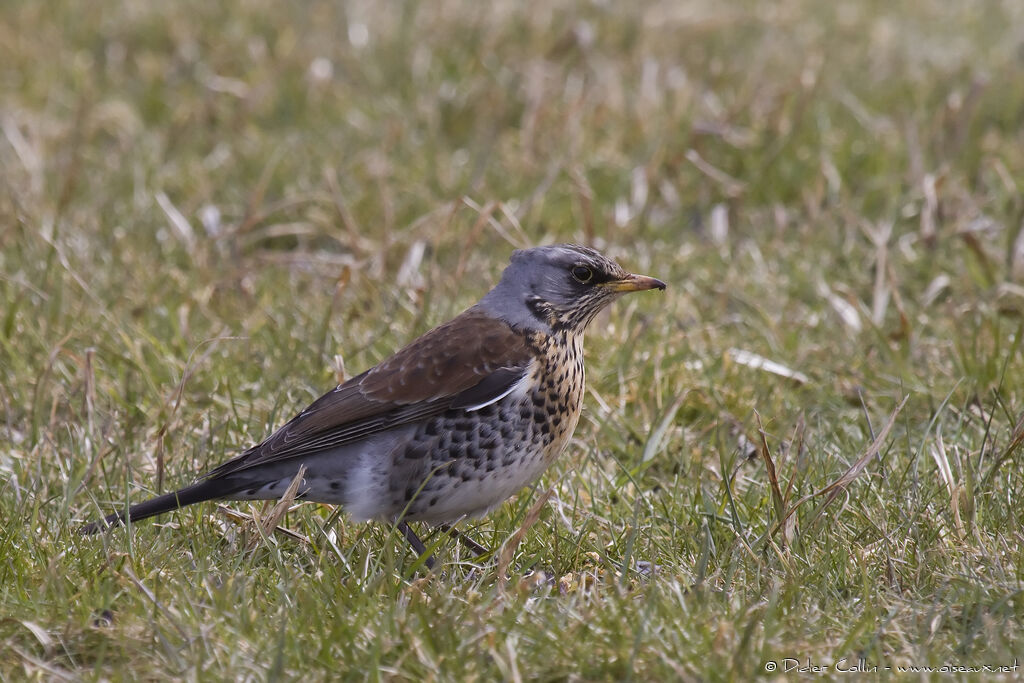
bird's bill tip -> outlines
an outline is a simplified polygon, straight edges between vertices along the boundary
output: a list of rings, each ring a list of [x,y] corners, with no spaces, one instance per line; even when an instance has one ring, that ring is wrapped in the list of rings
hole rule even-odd
[[[605,285],[617,292],[631,292],[649,290],[654,289],[665,290],[667,286],[665,282],[655,278],[643,275],[633,274],[629,274],[624,278],[609,282]]]

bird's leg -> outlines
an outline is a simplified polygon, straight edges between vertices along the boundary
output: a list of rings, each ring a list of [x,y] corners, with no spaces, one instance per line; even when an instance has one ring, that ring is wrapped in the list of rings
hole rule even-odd
[[[432,555],[428,554],[427,550],[424,544],[408,525],[405,521],[397,522],[396,527],[401,531],[414,550],[419,556],[424,558],[424,564],[429,570],[433,570],[435,566],[435,561]]]
[[[441,531],[456,539],[464,545],[478,557],[488,554],[491,551],[469,537],[455,529],[452,525],[443,524],[438,526]]]

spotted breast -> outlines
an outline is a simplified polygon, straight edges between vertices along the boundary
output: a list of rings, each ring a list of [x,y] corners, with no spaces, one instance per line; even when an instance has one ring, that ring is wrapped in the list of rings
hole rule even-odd
[[[483,515],[505,499],[536,480],[564,450],[574,431],[581,412],[585,379],[580,335],[545,335],[527,334],[526,342],[533,355],[528,370],[513,389],[498,400],[471,410],[451,410],[424,424],[389,459],[387,471],[389,504],[380,516],[393,519],[403,516],[407,519],[437,523]]]

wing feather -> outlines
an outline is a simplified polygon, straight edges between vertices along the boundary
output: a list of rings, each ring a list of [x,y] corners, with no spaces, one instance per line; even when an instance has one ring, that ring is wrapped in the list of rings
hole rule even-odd
[[[452,320],[428,332],[373,368],[347,381],[321,397],[262,442],[208,473],[206,478],[217,478],[262,465],[333,449],[380,432],[441,414],[451,409],[479,408],[507,393],[527,373],[533,354],[523,334],[474,307]]]

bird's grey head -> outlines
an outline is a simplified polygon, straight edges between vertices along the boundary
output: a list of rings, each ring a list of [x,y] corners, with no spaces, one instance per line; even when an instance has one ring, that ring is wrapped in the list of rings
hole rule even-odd
[[[558,331],[582,332],[598,312],[624,293],[657,288],[665,290],[665,283],[652,277],[630,274],[615,262],[591,248],[572,244],[560,244],[515,251],[499,282],[481,301],[479,306],[491,315],[501,318],[515,327],[553,332]]]

